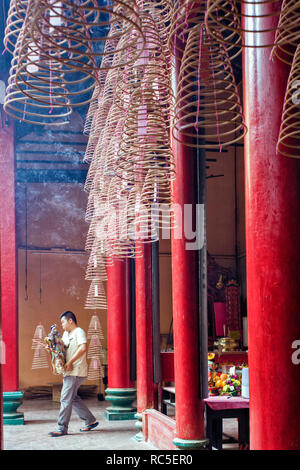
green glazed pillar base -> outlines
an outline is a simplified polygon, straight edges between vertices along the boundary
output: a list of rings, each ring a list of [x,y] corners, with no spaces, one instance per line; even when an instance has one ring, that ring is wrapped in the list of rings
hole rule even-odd
[[[182,439],[176,438],[173,440],[173,444],[179,449],[184,450],[207,450],[208,448],[208,439],[192,440]]]
[[[136,389],[130,388],[126,389],[108,388],[105,391],[105,400],[111,402],[112,406],[106,408],[105,413],[105,417],[108,421],[127,420],[131,420],[135,419],[136,408],[132,407],[132,403],[136,398]]]
[[[21,391],[14,392],[3,392],[3,425],[24,425],[24,414],[17,411],[18,407],[22,405],[22,399],[24,395]]]
[[[135,417],[137,420],[135,424],[135,426],[138,430],[139,431],[134,437],[137,442],[140,442],[144,440],[144,438],[142,430],[142,413],[137,413],[136,412]]]

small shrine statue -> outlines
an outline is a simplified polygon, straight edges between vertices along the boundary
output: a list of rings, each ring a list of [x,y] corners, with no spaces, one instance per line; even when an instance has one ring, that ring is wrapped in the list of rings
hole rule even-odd
[[[52,370],[55,375],[63,374],[66,361],[65,356],[65,351],[66,349],[64,344],[61,339],[61,335],[57,329],[56,325],[52,325],[50,332],[44,339],[44,341],[48,346],[51,357]]]

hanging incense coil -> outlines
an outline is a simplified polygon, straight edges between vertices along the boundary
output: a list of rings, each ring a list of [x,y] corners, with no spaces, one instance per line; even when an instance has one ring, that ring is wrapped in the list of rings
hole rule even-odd
[[[175,107],[172,133],[175,139],[190,147],[199,148],[217,148],[221,150],[223,146],[229,145],[243,138],[247,130],[244,124],[240,100],[229,57],[224,45],[212,41],[203,23],[191,30],[188,39],[180,70],[178,88],[178,94]]]
[[[275,38],[275,45],[272,52],[272,55],[276,55],[281,61],[290,65],[292,64],[296,48],[300,42],[300,8],[298,0],[284,0],[282,6],[277,30]]]
[[[108,244],[111,255],[114,258],[133,258],[135,255],[135,249],[134,240],[129,238],[127,230],[127,206],[128,194],[126,190],[120,186],[120,180],[115,176],[111,181],[109,190],[107,203],[108,225]]]
[[[176,57],[180,59],[184,52],[186,39],[191,29],[204,22],[206,7],[206,0],[194,1],[196,0],[175,0],[172,14],[169,37],[168,44],[170,52]]]
[[[75,4],[70,1],[66,1],[62,4],[60,0],[52,0],[50,3],[45,0],[39,0],[39,9],[36,13],[33,25],[33,35],[36,31],[43,35],[47,42],[51,45],[51,49],[63,52],[71,52],[75,53],[79,51],[85,57],[94,59],[92,65],[88,63],[94,70],[98,69],[96,58],[102,57],[107,53],[104,48],[99,46],[106,41],[112,41],[114,45],[117,39],[118,40],[126,33],[128,42],[127,47],[135,48],[139,41],[144,42],[137,6],[135,0],[127,0],[124,2],[121,0],[115,0],[102,6],[96,5],[94,1],[90,0],[81,0]],[[96,37],[92,36],[92,28],[99,28],[106,30],[108,26],[112,28],[108,35]],[[86,62],[81,58],[77,60],[77,68],[86,68]],[[125,47],[116,47],[115,52],[125,52]],[[99,45],[91,52],[91,42]],[[136,48],[137,53],[134,59],[138,57],[141,51]],[[39,24],[47,25],[48,27],[43,30]],[[125,54],[124,55],[124,63],[126,63]],[[110,69],[111,64],[107,65]],[[63,61],[67,60],[62,58]]]
[[[26,14],[27,7],[28,1],[26,0],[11,0],[7,18],[6,22],[6,26],[4,34],[4,43],[5,49],[13,55],[19,34],[22,29],[23,24]]]
[[[44,326],[40,323],[36,328],[35,331],[34,336],[32,340],[32,349],[38,349],[39,347],[40,342],[42,342],[46,336],[46,334]]]
[[[141,206],[147,210],[151,219],[151,223],[154,227],[156,232],[160,229],[171,229],[174,224],[174,216],[172,204],[171,184],[169,180],[165,178],[165,174],[159,175],[154,170],[149,170],[144,183],[141,195]],[[143,227],[145,224],[143,217],[147,216],[146,210],[143,210],[137,220]]]
[[[33,358],[32,367],[30,368],[35,369],[48,368],[49,366],[48,356],[43,346],[40,346],[34,350],[34,354]]]
[[[87,333],[87,337],[89,340],[92,336],[93,335],[97,335],[100,339],[102,339],[103,341],[104,337],[101,325],[99,318],[95,313],[91,318]]]
[[[269,34],[277,30],[277,20],[274,24],[274,18],[279,17],[281,9],[281,1],[275,0],[260,0],[253,2],[250,0],[207,0],[207,10],[205,19],[208,31],[213,39],[227,45],[231,56],[231,50],[238,49],[245,47],[253,47],[258,48],[274,46],[274,35]],[[261,24],[264,19],[264,26]],[[257,12],[259,6],[259,13]],[[270,21],[267,21],[268,17]]]
[[[107,309],[107,305],[105,292],[103,284],[103,282],[99,280],[92,280],[87,297],[85,305],[85,309],[89,309],[93,310],[98,309],[106,310]]]
[[[98,101],[100,93],[100,85],[98,81],[97,81],[95,85],[95,86],[91,100],[89,106],[85,121],[83,133],[85,134],[89,134],[90,132],[94,117],[96,111],[98,106]]]
[[[92,251],[89,258],[86,273],[85,279],[88,280],[99,280],[103,281],[108,279],[107,278],[106,264],[102,255],[96,251],[94,252]]]
[[[30,69],[26,70],[26,77],[28,73],[28,80],[24,81],[22,75],[18,77],[18,68],[19,54],[23,39],[22,31],[18,38],[11,66],[4,104],[4,110],[13,117],[19,120],[36,124],[45,125],[60,125],[68,122],[68,117],[72,111],[69,98],[67,96],[67,90],[62,81],[63,73],[56,70],[52,77],[51,81],[38,81],[29,78]],[[59,103],[57,103],[57,93],[59,96]]]
[[[95,357],[99,359],[104,359],[104,353],[98,334],[92,334],[90,340],[90,342],[87,354],[87,358],[90,358]]]
[[[174,160],[170,145],[168,126],[166,122],[162,111],[151,87],[146,86],[134,92],[127,115],[124,126],[123,138],[120,145],[119,158],[117,162],[116,175],[122,179],[127,179],[130,181],[144,181],[149,169],[157,170],[160,175],[164,173],[168,179],[172,179],[175,177],[174,164]]]
[[[300,95],[299,91],[300,79],[300,45],[298,45],[294,58],[289,76],[284,102],[282,117],[277,146],[277,151],[282,155],[293,158],[300,158]]]
[[[105,376],[104,375],[103,367],[99,359],[100,358],[94,357],[91,358],[89,369],[88,372],[87,380],[92,381],[97,381]]]
[[[127,109],[133,93],[140,88],[143,84],[147,83],[147,86],[153,88],[153,94],[160,102],[161,107],[167,111],[169,110],[171,102],[171,97],[172,91],[167,59],[165,56],[161,39],[159,36],[159,31],[153,19],[150,15],[141,14],[141,22],[146,42],[143,52],[135,62],[125,66],[122,73],[116,84],[115,93],[116,104],[120,103],[123,109]]]
[[[170,32],[171,21],[173,10],[173,4],[171,0],[137,0],[138,6],[143,13],[151,16],[158,31],[160,39],[162,43],[163,52],[167,61],[168,65],[170,65],[170,55],[168,47],[168,40]]]

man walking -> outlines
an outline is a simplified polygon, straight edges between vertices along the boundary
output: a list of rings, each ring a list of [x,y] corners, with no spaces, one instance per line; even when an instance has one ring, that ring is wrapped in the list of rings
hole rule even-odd
[[[61,395],[61,404],[58,419],[58,431],[50,432],[49,435],[53,437],[59,437],[67,434],[70,419],[73,408],[81,419],[85,421],[85,426],[79,431],[83,432],[92,430],[99,424],[96,420],[94,416],[87,407],[77,393],[79,387],[87,376],[87,365],[86,356],[87,342],[85,333],[83,329],[77,326],[76,317],[72,311],[67,311],[60,315],[61,323],[64,333],[62,337],[62,341],[66,348],[66,358],[65,371],[63,379],[63,385]]]

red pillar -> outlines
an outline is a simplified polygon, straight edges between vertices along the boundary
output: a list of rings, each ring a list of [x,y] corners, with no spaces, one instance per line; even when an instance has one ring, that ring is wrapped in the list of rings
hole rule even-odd
[[[137,250],[142,252],[142,256],[136,258],[135,264],[136,288],[136,344],[137,366],[137,415],[138,421],[135,426],[141,431],[142,430],[142,413],[147,409],[155,408],[155,398],[153,378],[153,357],[152,334],[152,301],[151,278],[151,243],[146,243],[136,242]],[[141,432],[135,437],[140,441],[143,437]]]
[[[136,391],[134,387],[134,383],[130,380],[130,331],[131,325],[130,321],[129,294],[130,290],[129,267],[127,260],[114,260],[113,266],[107,266],[107,322],[108,344],[108,387],[106,390],[106,399],[112,403],[112,406],[106,409],[106,418],[109,420],[130,419],[134,419],[136,409],[130,406],[136,397]]]
[[[204,403],[199,397],[199,340],[197,286],[197,250],[186,250],[186,244],[192,242],[184,236],[184,204],[192,205],[193,211],[193,227],[195,226],[196,200],[195,150],[180,143],[174,139],[173,143],[176,171],[176,179],[173,183],[173,201],[176,207],[180,207],[182,213],[177,220],[178,226],[182,226],[182,236],[179,238],[172,233],[172,280],[173,302],[173,316],[175,376],[176,410],[176,438],[173,442],[178,447],[183,449],[196,448],[201,448],[206,444],[204,425]],[[176,61],[176,80],[179,73],[179,61]]]
[[[18,302],[17,279],[16,227],[15,220],[15,174],[14,151],[14,138],[13,125],[3,127],[0,131],[0,224],[1,237],[0,241],[1,245],[1,303],[3,340],[6,348],[6,362],[3,366],[3,392],[9,392],[17,391],[19,386],[18,367]]]
[[[250,445],[252,450],[300,450],[299,418],[300,414],[300,366],[292,362],[293,342],[300,339],[300,300],[299,277],[300,255],[300,161],[276,154],[276,146],[288,73],[289,69],[275,58],[271,61],[269,48],[250,48],[244,50],[244,105],[246,124],[249,130],[245,140],[246,251],[247,259],[247,290],[249,349],[250,421]],[[276,25],[276,17],[260,19],[263,28]],[[256,10],[259,14],[270,12],[273,4],[269,3],[262,11],[262,4],[257,1]],[[271,32],[269,38],[274,37]]]

